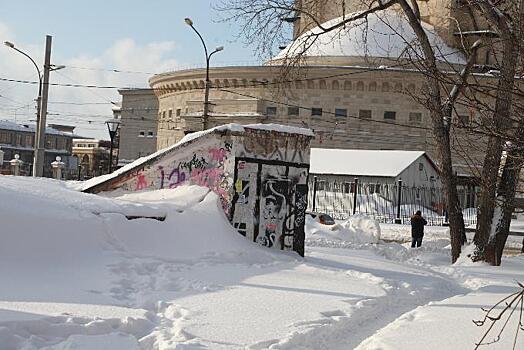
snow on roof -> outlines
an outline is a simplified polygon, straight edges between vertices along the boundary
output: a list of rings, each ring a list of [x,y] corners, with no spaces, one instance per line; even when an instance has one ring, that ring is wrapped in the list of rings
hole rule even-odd
[[[341,175],[364,176],[396,177],[411,164],[426,152],[421,151],[404,151],[382,150],[365,150],[343,149],[330,149],[312,148],[310,160],[310,173],[315,174],[328,174]]]
[[[34,133],[36,129],[36,125],[34,124],[20,124],[5,120],[0,120],[0,129],[15,131],[30,132]],[[74,134],[70,133],[64,132],[54,129],[55,128],[46,127],[46,134],[60,135],[67,136],[71,136]]]
[[[318,27],[311,29],[303,34],[285,48],[274,59],[283,59],[304,53],[305,56],[338,56],[371,57],[395,59],[421,56],[422,52],[418,47],[417,38],[405,16],[400,12],[392,10],[385,10],[367,15],[367,20],[363,19],[356,20],[330,32],[325,33]],[[446,45],[442,39],[436,34],[434,27],[426,23],[422,22],[424,28],[439,60],[459,64],[465,64],[465,57],[456,50]],[[355,12],[321,24],[325,28],[330,27],[359,13]]]
[[[83,191],[105,182],[129,171],[157,157],[167,153],[185,143],[214,132],[226,131],[237,132],[244,132],[246,128],[249,129],[255,129],[285,133],[300,134],[313,137],[314,135],[312,130],[303,128],[273,124],[253,124],[243,125],[232,123],[230,123],[205,130],[191,133],[183,137],[179,142],[158,151],[145,157],[142,157],[126,165],[112,173],[96,177],[86,181],[80,184],[79,190]]]

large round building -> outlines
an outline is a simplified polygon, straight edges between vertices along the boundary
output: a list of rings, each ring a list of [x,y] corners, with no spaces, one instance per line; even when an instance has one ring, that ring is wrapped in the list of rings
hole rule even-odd
[[[211,90],[210,88],[208,127],[228,123],[275,123],[312,128],[316,134],[311,147],[364,149],[421,150],[436,158],[427,110],[416,99],[424,88],[424,76],[411,64],[421,55],[415,43],[415,35],[401,12],[391,9],[369,15],[367,20],[362,20],[343,26],[335,32],[318,36],[319,29],[304,19],[296,18],[293,42],[271,60],[260,66],[214,67],[210,70]],[[155,74],[149,82],[158,99],[157,149],[164,148],[179,141],[186,133],[202,130],[204,126],[203,114],[204,104],[205,68]],[[481,33],[463,36],[460,45],[453,35],[457,23],[446,19],[454,11],[463,11],[454,7],[454,1],[444,1],[438,3],[448,3],[448,7],[434,6],[420,0],[421,17],[442,69],[455,73],[466,62],[460,49],[465,40],[472,43]],[[325,25],[335,24],[350,15],[342,13],[341,1],[304,0],[302,6],[314,6]],[[476,116],[473,109],[464,107],[456,110],[456,119],[462,123],[469,123]],[[283,68],[299,54],[301,55],[301,67],[290,70],[282,79]],[[363,6],[362,1],[345,1],[347,10],[358,11]],[[458,169],[467,164],[456,156],[455,164]],[[489,62],[490,56],[481,52],[485,64]],[[471,23],[465,21],[463,33]]]

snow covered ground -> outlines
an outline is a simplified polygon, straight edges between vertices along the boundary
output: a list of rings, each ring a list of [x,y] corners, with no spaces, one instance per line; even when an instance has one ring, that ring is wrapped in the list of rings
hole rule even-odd
[[[52,180],[0,176],[0,350],[161,349],[471,349],[484,331],[471,321],[485,316],[479,308],[489,306],[517,289],[515,280],[524,281],[524,255],[506,257],[501,268],[468,263],[465,259],[454,265],[449,264],[449,242],[445,228],[428,229],[422,249],[410,249],[407,244],[380,241],[376,245],[377,234],[388,240],[404,240],[410,235],[403,226],[375,226],[362,218],[340,226],[334,231],[311,220],[307,222],[306,257],[270,250],[247,241],[228,225],[214,194],[203,188],[191,187],[108,197],[79,193],[69,184]],[[487,349],[509,349],[513,338],[509,333]],[[126,216],[166,217],[165,221],[146,219],[127,220]],[[524,346],[524,336],[520,335],[520,346]]]

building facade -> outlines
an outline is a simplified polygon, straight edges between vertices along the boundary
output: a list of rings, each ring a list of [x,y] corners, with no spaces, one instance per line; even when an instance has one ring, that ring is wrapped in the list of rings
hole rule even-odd
[[[73,143],[72,152],[73,156],[76,160],[77,165],[79,165],[81,169],[76,169],[77,173],[76,175],[81,179],[85,179],[104,174],[108,172],[109,159],[110,141],[99,140],[95,139],[73,139]]]
[[[35,125],[19,124],[7,121],[0,121],[0,148],[4,153],[4,159],[1,168],[3,173],[9,173],[9,161],[15,157],[15,153],[19,155],[21,161],[23,161],[21,168],[21,175],[31,175],[34,156]],[[49,177],[52,175],[51,163],[56,160],[56,156],[60,156],[67,168],[76,167],[72,158],[71,160],[72,150],[72,140],[74,135],[72,133],[60,131],[56,129],[48,127],[46,128],[45,143],[44,176]]]
[[[315,33],[315,24],[305,16],[294,18],[293,42],[271,60],[260,66],[220,67],[210,69],[211,85],[207,125],[211,127],[228,123],[273,123],[312,128],[316,134],[311,147],[381,150],[414,150],[427,152],[432,159],[438,159],[428,111],[419,103],[425,88],[425,78],[406,57],[406,42],[416,38],[405,19],[395,8],[369,16],[365,25],[359,22],[345,26],[336,34],[307,45],[311,33]],[[149,80],[152,90],[123,90],[122,135],[121,159],[135,159],[140,156],[175,144],[187,133],[202,130],[205,80],[206,69],[192,69],[155,75]],[[461,2],[444,0],[440,1],[418,1],[424,28],[428,33],[432,44],[439,51],[438,62],[442,69],[454,74],[462,68],[466,60],[461,50],[479,38],[489,42],[497,38],[486,24],[468,7]],[[478,175],[476,164],[482,164],[484,142],[454,127],[453,142],[454,166],[457,173]],[[360,0],[297,0],[297,4],[316,16],[321,22],[339,21],[350,14],[366,7],[368,2]],[[458,103],[452,122],[466,127],[480,119],[479,111]],[[488,52],[481,48],[478,54],[477,79],[496,82],[495,77],[484,73],[494,61],[495,50]],[[284,71],[284,64],[295,56],[301,47],[309,47],[303,54],[302,66],[295,70]]]
[[[139,158],[155,152],[157,148],[157,129],[158,99],[151,89],[134,89],[132,90],[118,90],[122,97],[122,106],[119,111],[121,123],[119,130],[119,148],[118,163],[120,167]]]

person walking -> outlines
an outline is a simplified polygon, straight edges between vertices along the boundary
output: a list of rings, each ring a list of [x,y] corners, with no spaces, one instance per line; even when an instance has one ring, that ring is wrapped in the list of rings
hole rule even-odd
[[[424,235],[424,227],[427,223],[427,222],[422,216],[422,215],[421,211],[417,211],[411,218],[412,238],[412,242],[411,246],[412,248],[421,246],[423,237]]]

